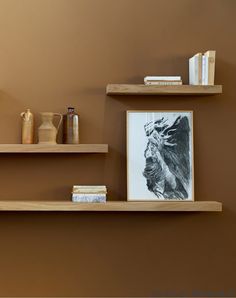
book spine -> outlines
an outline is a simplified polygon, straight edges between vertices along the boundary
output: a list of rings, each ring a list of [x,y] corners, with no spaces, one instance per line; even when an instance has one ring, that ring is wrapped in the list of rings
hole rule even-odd
[[[96,193],[98,192],[105,193],[107,192],[107,188],[104,186],[97,187],[91,186],[78,186],[74,185],[73,188],[73,192],[83,192],[81,193],[85,192],[90,193],[88,192]]]
[[[72,196],[72,200],[73,202],[94,203],[102,203],[106,202],[106,195],[92,194],[73,194]]]
[[[196,58],[192,57],[189,60],[189,85],[193,85],[197,84],[194,82],[196,81],[195,78],[195,68],[194,59]]]
[[[205,85],[205,79],[206,81],[205,76],[205,57],[203,54],[202,59],[202,85]]]
[[[215,61],[216,51],[214,50],[209,50],[204,54],[207,58],[207,68],[206,70],[208,75],[207,80],[207,84],[210,85],[214,85],[215,69]]]
[[[182,84],[181,80],[180,82],[170,82],[172,81],[168,82],[161,81],[159,82],[145,82],[145,85],[182,85]]]
[[[215,67],[215,61],[214,57],[208,57],[208,85],[214,85],[214,81]]]
[[[155,80],[159,81],[161,80],[164,81],[162,80],[167,81],[174,81],[178,80],[177,81],[181,80],[181,76],[146,76],[144,79],[144,81],[151,80]]]
[[[87,185],[75,185],[72,187],[76,188],[85,189],[106,189],[106,186],[102,186],[101,184],[101,186]]]
[[[192,85],[201,85],[202,83],[202,55],[203,54],[199,53],[193,56],[193,57],[189,59],[189,84]]]
[[[194,57],[194,85],[199,85],[199,66],[198,57],[196,54]]]
[[[198,78],[198,85],[202,85],[202,55],[200,52],[197,56],[197,65],[198,63],[197,68],[197,70],[198,74],[197,72]]]
[[[72,194],[77,194],[86,195],[84,194],[89,195],[94,195],[98,194],[101,195],[99,194],[104,195],[108,194],[107,193],[106,191],[91,191],[79,190],[75,190],[77,191],[73,191]]]
[[[208,57],[204,55],[202,57],[202,85],[207,85],[209,84],[208,79],[209,74],[208,73],[208,66],[209,68],[208,64],[209,60],[208,62]]]

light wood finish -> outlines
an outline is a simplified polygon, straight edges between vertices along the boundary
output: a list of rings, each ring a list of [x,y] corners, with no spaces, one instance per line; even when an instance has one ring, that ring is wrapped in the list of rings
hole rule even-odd
[[[54,145],[38,144],[0,144],[0,153],[107,153],[108,151],[108,145],[106,144],[78,144],[74,145],[68,144],[58,144]]]
[[[209,95],[218,94],[222,93],[222,85],[212,85],[214,86],[206,85],[192,85],[160,86],[158,85],[154,86],[139,84],[108,84],[106,90],[106,95]]]
[[[188,212],[211,211],[222,211],[222,203],[213,201],[206,201],[184,202],[180,201],[176,202],[136,202],[116,201],[112,201],[105,203],[75,203],[68,201],[0,201],[0,211],[123,211],[121,212],[128,211],[147,211],[151,212],[166,211],[181,211]]]

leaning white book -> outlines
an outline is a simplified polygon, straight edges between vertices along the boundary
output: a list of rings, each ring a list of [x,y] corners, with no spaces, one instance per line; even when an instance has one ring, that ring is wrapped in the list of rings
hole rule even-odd
[[[192,56],[189,60],[189,85],[196,85],[196,80],[195,65],[195,58],[193,57]]]
[[[72,200],[73,202],[88,203],[105,203],[106,201],[106,195],[104,194],[72,194]]]
[[[202,83],[202,55],[201,53],[197,53],[197,54],[190,58],[189,61],[189,84],[192,85],[201,85]]]

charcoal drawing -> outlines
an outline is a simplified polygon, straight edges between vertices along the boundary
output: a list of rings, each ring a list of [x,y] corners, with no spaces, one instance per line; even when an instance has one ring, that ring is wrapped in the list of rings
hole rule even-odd
[[[145,181],[146,190],[142,190],[142,193],[148,192],[153,195],[153,199],[160,200],[192,200],[193,196],[192,192],[193,188],[192,158],[193,154],[192,149],[192,112],[177,112],[156,112],[154,113],[150,112],[144,117],[138,119],[143,119],[143,129],[142,133],[145,138],[145,147],[142,148],[143,152],[139,152],[144,160],[143,169],[139,168],[136,175],[141,175],[144,177]],[[140,148],[139,141],[137,140],[136,148]],[[134,166],[132,170],[136,170]]]

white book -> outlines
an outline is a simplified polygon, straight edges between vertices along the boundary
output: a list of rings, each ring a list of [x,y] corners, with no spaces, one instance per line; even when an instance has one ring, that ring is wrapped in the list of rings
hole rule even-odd
[[[201,53],[197,53],[197,54],[190,58],[189,61],[189,84],[192,85],[201,85],[202,83],[202,55]]]
[[[72,194],[72,200],[73,202],[88,203],[105,203],[106,201],[106,195],[104,194]]]
[[[147,76],[145,77],[144,78],[144,82],[147,81],[153,81],[151,80],[158,81],[181,81],[181,76]]]
[[[88,195],[93,194],[98,195],[102,194],[106,195],[108,193],[105,191],[95,191],[90,190],[86,191],[73,191],[72,194],[77,194]]]
[[[145,85],[150,85],[154,86],[155,85],[160,85],[158,86],[163,85],[161,86],[168,85],[182,85],[182,81],[177,82],[176,80],[176,82],[172,81],[166,82],[168,81],[162,81],[156,82],[158,81],[153,82],[147,81],[149,82],[145,82]]]
[[[107,190],[106,186],[100,185],[101,186],[80,185],[74,185],[73,188],[73,192],[80,191],[80,192],[83,191],[88,191],[86,192],[90,191],[94,192],[98,191],[102,191],[106,192]]]
[[[202,57],[202,85],[208,85],[208,57],[204,55]]]
[[[205,52],[203,57],[205,57],[205,65],[203,66],[204,78],[204,85],[214,85],[215,69],[215,63],[216,51],[212,50],[208,50],[210,51]]]
[[[104,185],[74,185],[74,187],[81,188],[81,189],[86,188],[99,188],[99,189],[103,188],[103,189],[107,187]]]
[[[189,60],[189,85],[196,85],[196,80],[195,65],[195,57],[191,57]]]

